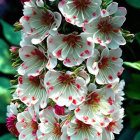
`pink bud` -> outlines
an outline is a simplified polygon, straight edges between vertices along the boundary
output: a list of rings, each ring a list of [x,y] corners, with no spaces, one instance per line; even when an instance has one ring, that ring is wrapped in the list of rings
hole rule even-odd
[[[19,133],[16,127],[17,117],[17,116],[13,114],[13,115],[6,119],[7,121],[6,125],[9,131],[17,137],[19,136]]]
[[[55,113],[58,115],[65,115],[65,108],[57,105],[55,105],[54,110],[55,108]]]
[[[31,0],[20,0],[23,5],[24,3],[25,2],[29,2]]]
[[[18,47],[12,46],[10,49],[11,53],[18,52],[16,51],[20,48]]]

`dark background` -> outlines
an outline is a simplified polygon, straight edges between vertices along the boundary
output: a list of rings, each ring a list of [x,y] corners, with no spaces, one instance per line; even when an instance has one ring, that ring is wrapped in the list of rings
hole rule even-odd
[[[126,1],[130,1],[128,0],[117,0],[115,1],[119,3],[119,7],[120,6],[126,7],[128,12],[127,17],[127,19],[124,25],[123,24],[123,29],[128,30],[137,35],[137,39],[134,40],[133,43],[127,43],[127,45],[121,47],[123,51],[123,55],[122,57],[124,61],[132,62],[139,61],[140,61],[140,34],[137,34],[138,33],[140,32],[140,6],[134,6],[134,7],[127,3]],[[126,110],[126,115],[124,119],[124,128],[120,135],[116,136],[116,140],[140,140],[140,124],[140,119],[133,117],[139,115],[140,118],[140,108],[137,109],[136,112],[132,112],[134,111],[133,105],[135,108],[135,105],[140,105],[140,103],[138,99],[130,98],[130,97],[126,95],[125,100],[123,106]],[[19,0],[0,0],[0,18],[12,25],[22,16],[22,11],[23,7]],[[132,79],[132,75],[134,74],[136,75],[140,75],[140,71],[124,66],[125,70],[121,78],[125,79],[126,83],[126,87],[125,90],[127,94],[129,87],[130,83],[132,86],[132,82],[136,83],[138,82],[134,79]],[[3,134],[9,133],[6,126],[5,127],[5,123],[1,123],[0,126],[0,136],[5,135]],[[2,31],[3,31],[3,28],[0,24],[0,38],[1,38],[6,41],[6,42],[9,46],[13,45],[6,39]],[[12,79],[15,77],[11,74],[5,74],[1,72],[0,71],[0,75],[3,77],[9,77],[7,78]],[[140,79],[138,78],[137,80],[139,81],[138,85],[136,88],[140,95]],[[140,1],[138,0],[129,0],[132,1],[136,1],[138,5],[140,5]],[[138,124],[134,126],[133,123],[137,123]],[[0,116],[3,115],[0,111]],[[3,81],[0,81],[0,85],[1,83]],[[134,122],[132,123],[132,121],[136,121]],[[0,140],[2,140],[1,136]]]

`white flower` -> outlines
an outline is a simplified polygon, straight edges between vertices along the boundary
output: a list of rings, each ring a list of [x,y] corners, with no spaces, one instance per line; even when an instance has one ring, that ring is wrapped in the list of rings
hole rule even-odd
[[[31,39],[32,41],[33,35],[28,36],[27,34],[23,33],[22,34],[22,40],[20,42],[20,46],[22,47],[27,46],[31,46],[32,44]]]
[[[115,94],[115,101],[114,102],[115,106],[119,107],[120,108],[121,108],[122,102],[124,99],[123,95],[124,96],[125,95],[123,90],[125,85],[125,84],[124,80],[119,81],[119,79],[116,79],[114,83],[110,84],[107,85],[108,88],[112,88]]]
[[[37,115],[34,110],[33,108],[28,108],[24,110],[24,112],[18,114],[17,117],[17,119],[18,123],[17,121],[16,126],[20,134],[18,139],[21,140],[37,140],[38,123],[37,121],[38,121],[37,119]]]
[[[40,0],[35,1],[31,0],[32,1],[26,2],[24,4],[24,15],[25,16],[21,17],[20,22],[23,27],[24,32],[28,35],[32,35],[33,38],[32,41],[33,44],[38,44],[42,42],[49,34],[54,34],[59,26],[60,26],[61,20],[61,16],[58,12],[54,12],[54,13],[49,10],[43,10],[44,4],[42,0],[38,1]]]
[[[68,67],[71,67],[76,65],[80,65],[85,59],[89,58],[89,56],[93,55],[94,47],[94,45],[89,37],[88,39],[85,33],[84,35],[83,33],[79,35],[75,32],[72,32],[74,33],[68,35],[58,34],[54,36],[49,36],[47,40],[48,50],[56,57],[60,60],[63,61],[63,64]]]
[[[100,127],[97,126],[95,127],[89,124],[86,124],[79,120],[74,117],[73,117],[71,121],[69,122],[66,121],[66,122],[63,127],[66,129],[62,131],[64,131],[68,135],[70,140],[101,140],[101,137],[100,136],[102,131]]]
[[[87,93],[87,89],[85,80],[82,78],[71,74],[67,72],[68,73],[53,71],[48,71],[46,75],[45,74],[44,84],[46,88],[48,96],[48,98],[50,98],[60,106],[64,106],[64,105],[68,107],[69,106],[72,104],[77,105],[84,101],[86,93]]]
[[[110,50],[107,48],[103,49],[100,54],[99,51],[95,50],[94,56],[89,58],[87,61],[87,68],[90,73],[96,76],[96,78],[95,79],[98,84],[106,84],[113,83],[123,71],[123,66],[122,68],[123,61],[120,57],[122,54],[122,52],[120,48],[115,49],[111,50]]]
[[[20,49],[19,50],[19,57],[20,57],[22,61],[25,61],[19,66],[18,71],[18,73],[21,75],[28,74],[26,75],[31,75],[35,76],[41,74],[42,70],[46,67],[46,68],[50,69],[54,68],[57,64],[57,59],[53,57],[49,52],[47,57],[46,55],[45,57],[44,51],[40,50],[37,48],[33,46],[25,46]]]
[[[114,140],[115,138],[114,139],[114,134],[112,133],[119,134],[123,127],[122,122],[124,121],[122,119],[124,115],[124,109],[119,109],[121,110],[117,110],[113,113],[112,118],[112,120],[107,127],[104,128],[102,134],[102,138],[106,140]]]
[[[69,23],[76,25],[80,27],[82,27],[84,23],[88,23],[91,19],[93,19],[97,18],[100,14],[100,10],[101,0],[63,0],[59,3],[58,7],[61,12],[65,18],[67,22],[71,22]]]
[[[35,104],[39,104],[41,108],[45,108],[47,105],[47,96],[45,88],[43,84],[43,79],[38,76],[22,76],[18,78],[19,83],[17,88],[16,93],[19,99],[23,102],[28,106],[35,105]]]
[[[13,114],[16,115],[17,115],[18,111],[17,109],[19,106],[18,102],[17,104],[16,102],[15,104],[11,102],[10,105],[7,106],[7,115],[6,113],[7,117],[9,117],[13,115]]]
[[[41,122],[39,125],[39,128],[40,132],[38,132],[38,136],[39,140],[69,140],[67,139],[60,138],[62,137],[61,124],[58,122],[60,121],[58,117],[57,117],[53,111],[53,108],[49,107],[48,108],[43,110],[39,113],[39,117]]]
[[[125,17],[126,13],[126,9],[122,7],[118,7],[118,3],[114,2],[108,6],[106,10],[103,9],[101,13],[101,16],[94,20],[88,24],[85,24],[84,30],[85,32],[90,34],[93,38],[93,41],[107,47],[114,49],[119,47],[119,45],[125,45],[126,43],[126,42],[120,31],[120,29],[126,19]]]
[[[96,125],[100,125],[101,127],[105,127],[109,122],[107,118],[106,120],[106,116],[111,114],[113,113],[115,109],[114,104],[115,96],[112,89],[108,88],[96,89],[95,85],[90,83],[88,91],[89,94],[85,100],[80,106],[75,109],[75,112],[76,118],[87,124]]]

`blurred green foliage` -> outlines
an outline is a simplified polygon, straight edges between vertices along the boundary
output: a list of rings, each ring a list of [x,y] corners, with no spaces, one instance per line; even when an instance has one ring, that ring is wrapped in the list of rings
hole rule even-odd
[[[135,8],[140,8],[140,0],[126,0],[127,3]]]
[[[16,140],[15,136],[11,134],[6,134],[1,137],[0,136],[0,140]]]
[[[14,27],[2,20],[0,20],[0,25],[2,26],[3,32],[4,40],[0,38],[0,71],[1,72],[3,76],[1,77],[0,78],[0,112],[2,115],[0,117],[0,123],[6,123],[6,119],[7,105],[9,105],[11,98],[12,97],[8,88],[10,88],[10,79],[6,77],[9,77],[9,75],[13,75],[13,77],[16,73],[15,69],[11,66],[11,61],[10,50],[9,52],[10,47],[14,45],[19,46],[19,45],[21,38],[21,33],[19,32],[14,32]],[[11,134],[7,134],[0,137],[0,140],[16,140],[16,138]]]

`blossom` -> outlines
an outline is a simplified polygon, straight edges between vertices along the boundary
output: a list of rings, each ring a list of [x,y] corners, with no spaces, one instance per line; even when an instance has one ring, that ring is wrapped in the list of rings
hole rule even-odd
[[[48,71],[45,76],[44,83],[46,90],[47,90],[48,98],[51,98],[56,104],[60,106],[64,106],[64,105],[68,107],[69,106],[72,104],[77,105],[81,103],[85,98],[85,97],[87,90],[85,80],[83,78],[76,76],[71,73],[66,73],[58,71]]]
[[[115,101],[114,102],[115,106],[121,108],[122,102],[124,99],[123,95],[124,96],[125,95],[123,90],[125,85],[125,84],[124,80],[121,80],[121,81],[118,79],[116,79],[114,83],[106,85],[108,86],[106,87],[113,89],[113,90],[115,94]]]
[[[68,134],[70,140],[93,140],[93,139],[97,140],[101,140],[101,137],[100,137],[102,130],[101,131],[100,127],[97,126],[95,127],[89,124],[86,124],[79,120],[74,117],[73,117],[71,121],[68,124],[67,120],[63,127],[66,129],[62,131],[66,132],[63,134],[67,133],[67,136]]]
[[[102,133],[102,137],[107,140],[114,140],[114,134],[112,133],[119,134],[123,127],[122,122],[124,121],[122,119],[124,115],[124,109],[118,109],[120,110],[116,110],[112,115],[112,120],[108,125],[108,126],[104,128]]]
[[[75,114],[76,118],[87,124],[95,125],[99,125],[101,127],[105,127],[108,123],[109,122],[107,118],[106,120],[106,116],[112,114],[114,112],[115,108],[114,104],[115,96],[112,89],[108,88],[106,88],[96,89],[96,86],[94,84],[90,84],[88,88],[88,91],[89,95],[87,95],[87,97],[84,102],[75,109]]]
[[[35,0],[30,0],[29,2],[25,2],[24,5],[24,15],[25,16],[21,17],[20,22],[23,27],[24,32],[28,35],[30,36],[31,35],[33,36],[32,43],[34,44],[38,44],[42,42],[49,34],[54,34],[59,26],[60,26],[61,20],[61,15],[57,12],[53,12],[49,10],[43,10],[44,4],[42,0],[33,1]],[[42,7],[42,9],[38,8],[41,7]]]
[[[45,88],[43,84],[43,79],[41,77],[37,76],[20,76],[18,79],[19,83],[17,88],[16,93],[19,99],[23,102],[28,106],[35,105],[35,104],[39,104],[41,108],[45,108],[47,105],[47,96]]]
[[[46,68],[50,69],[54,68],[57,64],[57,59],[53,57],[49,52],[47,57],[44,51],[40,48],[36,48],[36,47],[32,45],[33,46],[25,46],[20,49],[19,50],[19,56],[23,62],[19,67],[18,69],[18,73],[21,75],[25,75],[23,74],[29,75],[36,76],[40,74],[41,74],[42,70],[46,67]]]
[[[40,112],[39,115],[41,123],[39,125],[40,132],[38,132],[38,136],[39,140],[49,140],[47,139],[56,140],[67,140],[65,139],[61,139],[62,135],[63,135],[61,130],[62,128],[60,122],[59,124],[59,119],[55,114],[53,111],[53,108],[51,107],[49,107],[45,109]]]
[[[67,0],[63,0],[59,3],[58,7],[61,12],[65,18],[67,22],[71,22],[70,23],[78,26],[81,27],[83,26],[83,24],[88,22],[92,19],[93,19],[97,18],[100,14],[100,10],[101,0],[69,0],[71,1]]]
[[[7,129],[8,127],[9,132],[13,134],[17,137],[19,136],[19,133],[17,129],[15,123],[16,125],[17,120],[17,116],[18,110],[17,109],[19,105],[17,103],[13,104],[15,103],[9,103],[11,104],[7,106],[7,114],[8,118],[6,118],[7,122],[6,123]]]
[[[105,50],[104,48],[102,52],[101,50],[101,54],[98,50],[95,51],[94,56],[89,58],[87,61],[87,68],[90,73],[96,76],[96,78],[95,79],[98,84],[107,84],[112,83],[117,79],[119,75],[121,75],[123,71],[123,66],[122,68],[123,61],[120,57],[122,54],[122,52],[120,48],[115,49],[111,50],[110,50],[107,48],[105,48]]]
[[[126,19],[125,17],[126,13],[126,9],[123,7],[118,7],[118,3],[114,2],[108,6],[106,10],[104,9],[102,10],[101,15],[96,19],[87,24],[85,24],[84,28],[83,28],[85,32],[89,34],[93,37],[93,41],[96,43],[100,44],[104,46],[106,46],[112,49],[118,48],[120,44],[121,45],[125,45],[126,43],[126,42],[120,30],[121,27]]]
[[[20,46],[22,47],[27,46],[31,46],[32,44],[31,40],[33,39],[33,35],[30,35],[30,36],[24,33],[22,33],[22,40],[20,42]]]
[[[29,108],[25,109],[21,114],[20,112],[17,116],[17,119],[18,123],[17,121],[16,126],[20,134],[19,136],[19,140],[26,140],[28,139],[35,140],[37,139],[38,125],[38,121],[36,111],[35,113],[34,108]]]
[[[94,50],[94,45],[89,37],[88,39],[86,35],[86,34],[81,33],[79,36],[76,32],[72,32],[74,33],[66,35],[60,34],[58,34],[54,36],[49,36],[47,40],[48,50],[56,57],[60,60],[63,61],[63,64],[68,67],[73,67],[71,66],[79,65],[86,59],[93,54]]]

